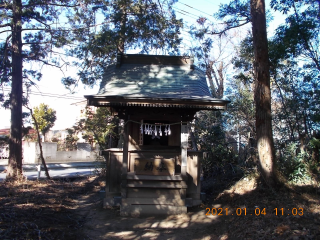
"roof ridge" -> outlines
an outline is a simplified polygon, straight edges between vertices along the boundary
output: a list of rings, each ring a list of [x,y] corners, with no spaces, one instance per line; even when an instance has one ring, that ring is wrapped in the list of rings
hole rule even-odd
[[[190,68],[194,67],[193,66],[193,57],[185,56],[160,55],[155,55],[135,54],[118,54],[117,57],[117,67],[119,67],[123,64],[134,64],[155,65],[190,65]]]

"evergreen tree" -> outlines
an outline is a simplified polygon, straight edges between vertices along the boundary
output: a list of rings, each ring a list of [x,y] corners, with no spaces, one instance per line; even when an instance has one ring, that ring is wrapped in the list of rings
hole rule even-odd
[[[269,56],[266,24],[265,1],[263,0],[251,0],[250,4],[251,6],[251,10],[252,30],[254,54],[255,60],[254,64],[255,82],[255,89],[254,94],[256,110],[256,126],[257,146],[259,157],[259,165],[262,176],[268,185],[272,187],[276,186],[276,181],[274,169],[275,157],[275,151],[273,139],[272,127],[271,104],[270,75]]]
[[[285,1],[273,0],[271,4],[274,10],[281,12],[286,15],[286,19],[285,23],[277,28],[275,36],[271,40],[271,53],[270,57],[273,64],[272,70],[278,81],[277,85],[279,89],[279,95],[282,100],[283,104],[290,108],[290,103],[285,103],[286,93],[290,93],[289,98],[295,101],[294,106],[291,113],[295,113],[295,119],[304,119],[297,125],[302,125],[299,130],[299,138],[302,139],[305,135],[311,138],[313,130],[318,128],[320,116],[319,108],[320,104],[319,99],[320,88],[319,84],[320,70],[320,53],[319,42],[320,32],[319,1],[311,1],[307,0],[297,1],[293,1],[289,0]],[[291,127],[291,137],[293,140],[294,136],[294,123],[290,123]]]
[[[7,175],[9,177],[16,177],[21,175],[22,171],[22,112],[23,96],[22,92],[23,82],[33,84],[34,79],[39,80],[41,77],[41,73],[31,69],[27,70],[26,65],[34,61],[44,64],[59,66],[59,64],[53,56],[48,54],[54,54],[55,48],[64,45],[67,41],[67,31],[59,25],[60,15],[67,8],[73,8],[81,6],[78,1],[52,0],[39,1],[35,0],[24,1],[20,0],[0,0],[0,7],[1,11],[0,18],[0,33],[4,40],[0,45],[1,58],[0,67],[0,82],[1,86],[10,84],[12,89],[9,97],[11,112],[11,134],[9,144],[10,154]]]
[[[79,21],[74,21],[72,27],[75,29],[84,29],[75,33],[74,38],[80,44],[68,52],[68,54],[82,60],[73,63],[80,69],[78,73],[78,78],[67,77],[63,79],[64,86],[70,87],[76,85],[80,81],[86,85],[93,86],[98,80],[102,79],[105,68],[116,61],[117,53],[122,54],[130,50],[138,49],[140,53],[151,53],[174,54],[179,52],[179,45],[181,41],[179,37],[180,29],[182,26],[182,20],[177,19],[172,7],[175,0],[154,1],[150,0],[145,1],[137,0],[113,0],[100,5],[94,6],[91,11],[92,23],[98,24],[96,28],[83,28],[84,24],[91,24],[80,22],[90,13],[81,10],[77,11],[75,17]]]
[[[254,85],[255,83],[254,94],[255,104],[256,138],[259,157],[259,163],[261,174],[265,181],[270,186],[276,186],[276,179],[274,173],[275,151],[272,130],[271,103],[270,78],[267,32],[265,4],[264,0],[238,1],[233,1],[228,4],[222,5],[217,16],[226,20],[225,21],[226,26],[223,30],[215,31],[212,34],[224,34],[227,30],[238,27],[250,22],[252,23],[252,34],[254,58],[254,62],[253,66],[254,72]]]
[[[297,58],[301,62],[309,64],[308,68],[312,67],[320,71],[320,50],[319,46],[320,28],[320,16],[319,9],[320,5],[319,1],[303,0],[298,1],[288,0],[272,0],[271,5],[274,10],[279,11],[285,15],[286,19],[285,23],[278,27],[273,41],[277,47],[274,52],[275,58],[280,59]]]

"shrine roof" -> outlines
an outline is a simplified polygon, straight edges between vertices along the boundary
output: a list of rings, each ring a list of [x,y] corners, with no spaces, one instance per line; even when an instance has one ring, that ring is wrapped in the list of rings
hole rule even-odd
[[[102,101],[102,99],[113,99],[142,100],[145,102],[149,100],[167,100],[171,102],[187,100],[187,101],[228,103],[228,101],[212,98],[207,82],[205,73],[193,65],[193,59],[189,57],[177,56],[140,55],[139,55],[120,55],[116,64],[107,67],[101,83],[99,92],[95,95],[85,96],[88,100]]]

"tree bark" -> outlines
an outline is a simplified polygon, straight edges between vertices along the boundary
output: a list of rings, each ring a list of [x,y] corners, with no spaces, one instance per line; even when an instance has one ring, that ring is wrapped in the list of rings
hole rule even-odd
[[[215,63],[212,61],[208,61],[210,62],[206,63],[206,74],[209,79],[210,89],[211,87],[212,92],[212,96],[215,98],[222,98],[223,96],[224,86],[223,67],[223,62],[220,63],[218,70],[218,76],[215,70],[213,64]],[[213,76],[216,83],[216,87],[214,86],[213,82]]]
[[[216,90],[214,85],[213,82],[212,72],[215,74],[216,73],[211,70],[213,69],[213,61],[208,61],[208,63],[206,63],[206,74],[209,80],[210,87],[212,92],[212,95],[215,99],[216,97]]]
[[[256,124],[257,144],[259,159],[259,163],[261,174],[266,183],[271,187],[276,187],[276,180],[274,171],[275,153],[272,130],[271,101],[270,80],[268,46],[266,26],[265,5],[265,0],[251,0],[251,7],[252,27],[253,41],[255,61],[254,65],[255,77],[255,93],[256,115]]]
[[[126,6],[127,8],[127,3],[126,0],[121,8],[122,16],[121,15],[120,30],[120,39],[118,45],[118,53],[123,54],[124,54],[125,48],[125,37],[126,27],[127,17],[127,13]]]
[[[320,149],[318,145],[317,145],[313,147],[312,150],[312,160],[313,164],[317,164],[318,163],[320,159],[319,158],[319,151]],[[313,131],[313,138],[315,139],[319,139],[319,133],[317,137],[317,132],[315,131]]]
[[[224,86],[224,79],[223,72],[224,66],[223,62],[220,62],[219,69],[218,68],[219,81],[217,81],[218,89],[217,87],[217,92],[218,98],[223,98]]]
[[[12,27],[12,87],[10,99],[11,109],[11,132],[9,142],[9,156],[7,174],[7,178],[14,178],[22,176],[22,40],[21,36],[22,24],[22,5],[21,0],[13,0],[12,11],[13,16]]]

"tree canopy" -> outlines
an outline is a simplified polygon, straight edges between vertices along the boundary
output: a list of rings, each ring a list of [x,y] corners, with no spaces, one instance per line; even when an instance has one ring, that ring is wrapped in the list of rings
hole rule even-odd
[[[274,35],[268,37],[268,46],[272,103],[271,107],[273,119],[272,118],[275,144],[277,154],[276,161],[279,169],[289,180],[296,181],[308,179],[310,169],[314,169],[319,161],[319,148],[311,142],[317,142],[317,129],[319,129],[319,71],[318,67],[319,37],[319,24],[318,11],[319,3],[314,1],[271,1],[273,10],[282,12],[286,19],[285,23],[277,27]],[[228,90],[233,96],[229,114],[240,121],[243,129],[251,129],[254,137],[256,133],[256,128],[250,128],[250,112],[254,109],[249,101],[251,92],[250,88],[255,84],[256,73],[255,69],[253,33],[250,33],[242,42],[239,47],[238,54],[233,61],[236,72],[235,79]],[[235,18],[245,20],[240,2],[222,6],[221,16],[227,17],[226,21],[228,26],[229,22],[237,23],[239,27],[240,21],[230,21]],[[238,8],[238,15],[226,15],[228,9],[234,10]]]
[[[42,102],[39,106],[34,108],[33,111],[34,118],[36,119],[38,126],[39,131],[43,134],[44,138],[45,136],[45,134],[53,127],[56,120],[56,111],[51,108],[47,105],[43,103]],[[35,125],[34,121],[33,124]]]
[[[178,20],[172,8],[172,4],[177,1],[171,0],[160,1],[156,2],[151,0],[146,1],[134,0],[120,0],[116,1],[110,1],[103,4],[96,4],[89,10],[91,11],[79,9],[73,17],[77,20],[72,23],[72,29],[82,29],[74,33],[74,38],[78,45],[71,49],[67,54],[82,60],[73,63],[79,68],[78,78],[66,77],[62,81],[65,86],[70,87],[79,83],[79,80],[86,85],[92,86],[96,84],[97,80],[102,78],[105,68],[116,60],[117,53],[124,53],[129,50],[135,50],[141,53],[152,53],[175,54],[179,53],[179,46],[181,39],[179,35],[182,24],[182,19]],[[93,28],[85,28],[91,25],[97,25]],[[85,22],[81,20],[84,18],[89,20]]]

